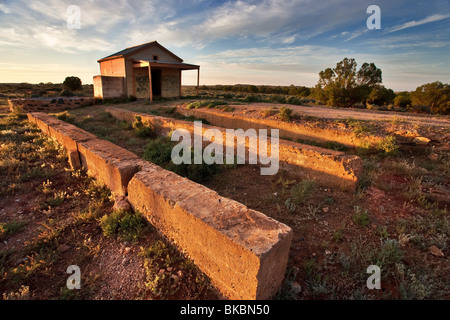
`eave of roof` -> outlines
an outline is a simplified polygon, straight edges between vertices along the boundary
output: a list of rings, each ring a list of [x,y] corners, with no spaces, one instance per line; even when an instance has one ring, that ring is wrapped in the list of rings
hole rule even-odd
[[[137,67],[138,65],[142,67],[143,66],[157,67],[166,68],[175,68],[187,70],[198,69],[201,67],[198,65],[183,63],[165,62],[150,60],[152,61],[142,60],[136,60],[135,63],[134,67]]]
[[[101,62],[114,59],[121,58],[125,58],[132,54],[144,49],[152,45],[156,45],[168,53],[181,62],[184,60],[182,59],[164,47],[156,41],[151,41],[153,42],[150,42],[135,46],[127,48],[110,55],[98,60],[98,62]]]

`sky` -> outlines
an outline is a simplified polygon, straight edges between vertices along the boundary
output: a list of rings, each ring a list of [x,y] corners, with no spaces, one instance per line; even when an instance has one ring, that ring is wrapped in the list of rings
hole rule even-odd
[[[100,72],[97,60],[128,47],[156,40],[188,63],[201,65],[200,85],[237,84],[314,86],[318,80],[318,73],[347,57],[356,59],[358,66],[372,62],[383,71],[383,85],[396,91],[413,90],[422,84],[437,81],[450,84],[450,0],[413,1],[409,0],[279,0],[245,1],[175,0],[91,0],[79,1],[46,0],[38,1],[16,0],[0,0],[0,83],[28,82],[32,83],[47,82],[60,83],[68,76],[78,76],[85,84],[92,83],[92,78]],[[366,10],[371,4],[380,7],[380,29],[368,29],[367,24],[373,13]],[[74,22],[67,7],[74,5],[80,8],[80,29],[67,28]],[[183,71],[183,85],[196,84],[197,71]]]

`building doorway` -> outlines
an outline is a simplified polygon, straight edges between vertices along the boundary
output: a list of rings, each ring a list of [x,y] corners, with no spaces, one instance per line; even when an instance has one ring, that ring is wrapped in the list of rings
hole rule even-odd
[[[152,69],[151,71],[152,91],[153,97],[161,97],[161,94],[162,74],[161,70],[157,69]]]

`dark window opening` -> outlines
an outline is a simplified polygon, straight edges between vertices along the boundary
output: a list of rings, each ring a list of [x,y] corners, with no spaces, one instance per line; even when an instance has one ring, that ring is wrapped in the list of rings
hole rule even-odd
[[[153,60],[157,61],[158,60],[158,56],[157,55],[153,55]]]

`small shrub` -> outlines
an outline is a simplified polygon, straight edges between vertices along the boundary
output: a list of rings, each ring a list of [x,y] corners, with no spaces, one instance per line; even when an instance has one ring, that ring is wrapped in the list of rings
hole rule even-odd
[[[21,182],[26,182],[34,179],[41,178],[45,178],[47,179],[52,176],[52,174],[43,170],[40,168],[28,168],[28,170],[26,172],[22,173],[19,175],[18,180]]]
[[[202,164],[184,164],[176,165],[171,162],[165,166],[165,169],[169,170],[196,182],[202,182],[210,180],[216,173],[220,171],[220,166],[214,163],[210,165],[203,162]],[[193,153],[191,154],[192,158],[193,158]]]
[[[205,107],[209,105],[211,103],[207,101],[194,101],[196,102],[189,103],[186,107],[186,109],[196,109]]]
[[[148,248],[141,248],[140,256],[144,258],[144,267],[146,278],[144,282],[145,288],[151,292],[154,295],[158,297],[167,297],[176,293],[181,288],[175,282],[170,271],[166,269],[173,266],[173,265],[181,260],[175,248],[162,242],[161,240],[157,240]]]
[[[227,105],[228,103],[224,101],[217,100],[213,100],[215,101],[212,101],[206,106],[208,109],[215,108],[218,106],[220,106]]]
[[[396,138],[393,136],[388,136],[384,138],[383,139],[378,145],[378,149],[386,154],[393,155],[397,153],[399,148],[399,146],[396,141]]]
[[[148,143],[144,148],[144,153],[143,158],[146,160],[178,174],[196,182],[200,182],[208,180],[216,173],[220,171],[220,166],[214,163],[214,164],[209,165],[205,163],[199,164],[183,164],[175,165],[171,160],[171,156],[173,144],[168,138],[159,138],[148,142]],[[193,152],[195,151],[191,150],[191,159],[194,158]]]
[[[110,215],[105,215],[100,219],[99,224],[103,232],[103,235],[107,237],[111,237],[115,235],[118,229],[120,218],[124,215],[124,211],[113,211]]]
[[[427,275],[423,276],[418,276],[408,271],[408,277],[401,282],[399,288],[399,292],[403,300],[418,300],[429,299],[432,295],[434,287],[434,283]]]
[[[332,236],[334,241],[337,242],[342,242],[343,240],[343,230],[341,229],[339,229],[335,231]]]
[[[371,132],[372,130],[372,128],[368,125],[366,124],[362,121],[350,118],[346,120],[347,125],[352,129],[353,133],[357,136],[363,135]]]
[[[124,120],[117,120],[117,122],[116,122],[118,127],[122,130],[129,130],[133,128],[132,123],[131,125],[128,121]]]
[[[175,107],[168,107],[163,109],[164,113],[165,113],[169,115],[170,115],[175,113],[177,108]]]
[[[61,205],[64,201],[67,195],[65,191],[59,191],[52,195],[54,196],[49,198],[44,202],[45,206],[49,206],[54,207]]]
[[[286,208],[289,212],[293,212],[296,211],[297,207],[297,205],[296,204],[292,202],[291,198],[288,198],[284,203],[284,204]]]
[[[142,236],[146,228],[146,223],[144,219],[141,214],[137,213],[132,214],[127,212],[119,221],[119,238],[122,240],[135,242]]]
[[[419,105],[414,105],[412,106],[408,106],[406,110],[409,112],[421,114],[431,114],[431,109],[429,106]]]
[[[104,215],[100,220],[99,223],[105,237],[112,237],[118,235],[119,239],[134,242],[138,240],[143,234],[146,228],[146,224],[144,219],[140,213],[132,213],[122,210],[117,210],[108,215]]]
[[[303,204],[310,196],[316,189],[316,184],[314,180],[304,180],[294,186],[291,190],[291,197],[292,201],[296,204]]]
[[[133,130],[134,129],[136,136],[140,137],[141,138],[151,138],[156,136],[154,129],[150,124],[146,124],[144,125],[140,116],[135,116],[135,120],[132,125]]]
[[[157,165],[162,166],[166,164],[171,161],[171,157],[172,147],[171,143],[165,138],[158,138],[148,142],[144,148],[143,157],[144,159]]]
[[[10,236],[20,231],[25,225],[25,223],[21,221],[9,221],[11,222],[1,223],[0,224],[0,239],[7,238],[5,237]]]
[[[403,253],[398,243],[395,239],[386,239],[383,243],[379,251],[375,255],[372,259],[372,261],[376,265],[382,269],[387,269],[395,267],[395,265],[401,262],[403,255]]]
[[[352,220],[353,220],[355,224],[360,225],[358,226],[366,227],[370,224],[370,220],[368,214],[368,210],[364,210],[364,212],[361,207],[357,206],[355,206],[354,209],[354,215],[352,216]]]
[[[64,89],[60,91],[60,95],[64,97],[69,97],[74,96],[74,94],[71,90],[67,89]]]
[[[276,103],[285,104],[287,103],[287,101],[285,97],[280,95],[274,95],[271,97],[271,101]]]
[[[411,105],[411,99],[409,95],[402,95],[400,94],[396,96],[394,100],[394,105],[397,106],[404,108],[405,108]]]
[[[226,112],[232,112],[236,109],[235,108],[227,105],[224,105],[220,106],[220,108],[217,108],[220,110]]]
[[[275,115],[277,113],[277,109],[274,107],[269,107],[271,108],[267,108],[262,111],[261,112],[261,113],[263,117],[267,117]]]
[[[27,286],[22,285],[17,292],[11,292],[7,294],[5,293],[3,293],[3,300],[28,300],[30,296],[30,294],[29,287]]]
[[[280,120],[284,121],[288,121],[287,122],[292,120],[292,114],[293,110],[289,108],[285,107],[281,107],[279,111],[279,116]]]
[[[250,102],[248,103],[260,102],[262,101],[261,97],[256,95],[252,95],[245,97],[243,100],[243,102]]]
[[[75,121],[75,117],[67,111],[65,111],[63,112],[50,114],[50,115],[54,116],[58,119],[69,123],[74,123]]]

